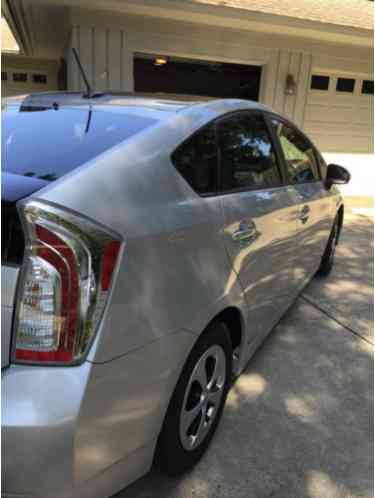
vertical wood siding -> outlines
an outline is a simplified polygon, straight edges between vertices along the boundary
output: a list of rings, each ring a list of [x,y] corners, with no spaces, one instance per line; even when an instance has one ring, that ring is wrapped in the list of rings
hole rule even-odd
[[[122,32],[112,30],[108,32],[108,88],[111,90],[121,90],[121,77],[122,55]]]
[[[138,52],[172,55],[202,59],[255,64],[262,66],[262,81],[260,93],[261,101],[294,120],[303,127],[308,81],[310,76],[311,54],[283,49],[264,49],[249,45],[238,45],[236,39],[228,40],[228,43],[223,44],[224,34],[220,35],[219,41],[215,39],[205,39],[205,34],[200,32],[200,37],[195,38],[187,33],[174,33],[170,30],[150,32],[146,26],[119,28],[107,28],[100,26],[86,26],[78,25],[73,27],[69,48],[76,47],[90,82],[96,90],[111,90],[134,91],[133,68],[133,55]],[[70,50],[68,54],[69,88],[73,90],[83,89],[83,82],[78,72]],[[297,82],[297,94],[289,97],[284,93],[287,74],[292,74]]]
[[[108,29],[96,26],[74,26],[72,30],[71,37],[67,52],[68,68],[68,84],[70,90],[83,90],[84,86],[83,81],[79,74],[71,49],[73,46],[77,49],[82,65],[87,75],[90,84],[98,91],[107,89],[112,90],[132,91],[133,87],[132,80],[132,54],[127,50],[125,33],[121,30]]]
[[[277,111],[287,116],[297,123],[302,128],[304,121],[304,114],[307,96],[308,82],[310,77],[311,63],[311,54],[292,51],[282,50],[279,55],[278,66],[276,73],[274,98],[271,106]],[[288,74],[292,75],[297,84],[296,95],[286,95],[285,91],[286,79]]]

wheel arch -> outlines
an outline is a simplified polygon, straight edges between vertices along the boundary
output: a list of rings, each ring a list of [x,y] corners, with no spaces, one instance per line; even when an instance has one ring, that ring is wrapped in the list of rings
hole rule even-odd
[[[167,413],[181,374],[189,355],[197,343],[209,330],[214,323],[221,322],[225,324],[228,328],[232,345],[232,351],[238,350],[238,359],[241,359],[244,346],[246,342],[245,333],[245,323],[243,313],[238,307],[230,305],[214,315],[203,329],[200,334],[197,335],[186,358],[176,379],[176,383],[170,394],[168,403],[165,406],[162,416],[160,429],[157,438],[154,450],[153,461],[154,465],[158,459],[160,451],[160,438],[165,422]],[[236,376],[239,372],[239,361],[233,361],[232,373]]]
[[[243,314],[239,308],[234,306],[228,306],[215,315],[210,321],[199,336],[200,337],[206,332],[213,323],[218,322],[223,322],[228,328],[232,345],[233,361],[233,371],[236,373],[239,361],[242,356],[242,352],[245,342],[245,324]]]

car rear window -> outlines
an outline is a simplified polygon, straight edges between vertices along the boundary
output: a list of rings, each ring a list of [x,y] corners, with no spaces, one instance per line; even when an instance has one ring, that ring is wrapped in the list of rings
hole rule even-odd
[[[158,119],[139,109],[123,108],[93,109],[88,106],[66,107],[55,106],[54,108],[9,105],[2,111],[2,131],[1,135],[2,153],[2,170],[10,173],[52,181],[57,179],[124,140],[157,123]]]

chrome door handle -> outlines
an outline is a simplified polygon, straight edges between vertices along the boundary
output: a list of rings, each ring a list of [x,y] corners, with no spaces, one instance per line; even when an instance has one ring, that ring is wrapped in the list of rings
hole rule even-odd
[[[302,223],[306,223],[308,221],[310,212],[310,209],[308,205],[305,205],[302,209],[300,213],[299,218],[302,222]]]
[[[255,240],[256,237],[257,239],[257,231],[256,227],[254,223],[249,224],[241,222],[238,230],[232,233],[232,239],[237,242],[245,242]]]

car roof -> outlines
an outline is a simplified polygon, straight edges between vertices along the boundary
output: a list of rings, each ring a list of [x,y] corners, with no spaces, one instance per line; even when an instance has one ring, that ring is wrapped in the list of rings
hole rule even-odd
[[[95,92],[89,97],[80,92],[45,92],[11,97],[2,100],[4,105],[18,105],[24,108],[33,107],[74,106],[96,106],[131,107],[147,108],[172,113],[183,111],[197,106],[207,110],[216,111],[222,109],[227,112],[233,111],[246,108],[264,110],[271,110],[258,102],[246,100],[236,99],[220,99],[204,96],[199,96],[159,93],[146,94],[148,93],[104,92]]]

